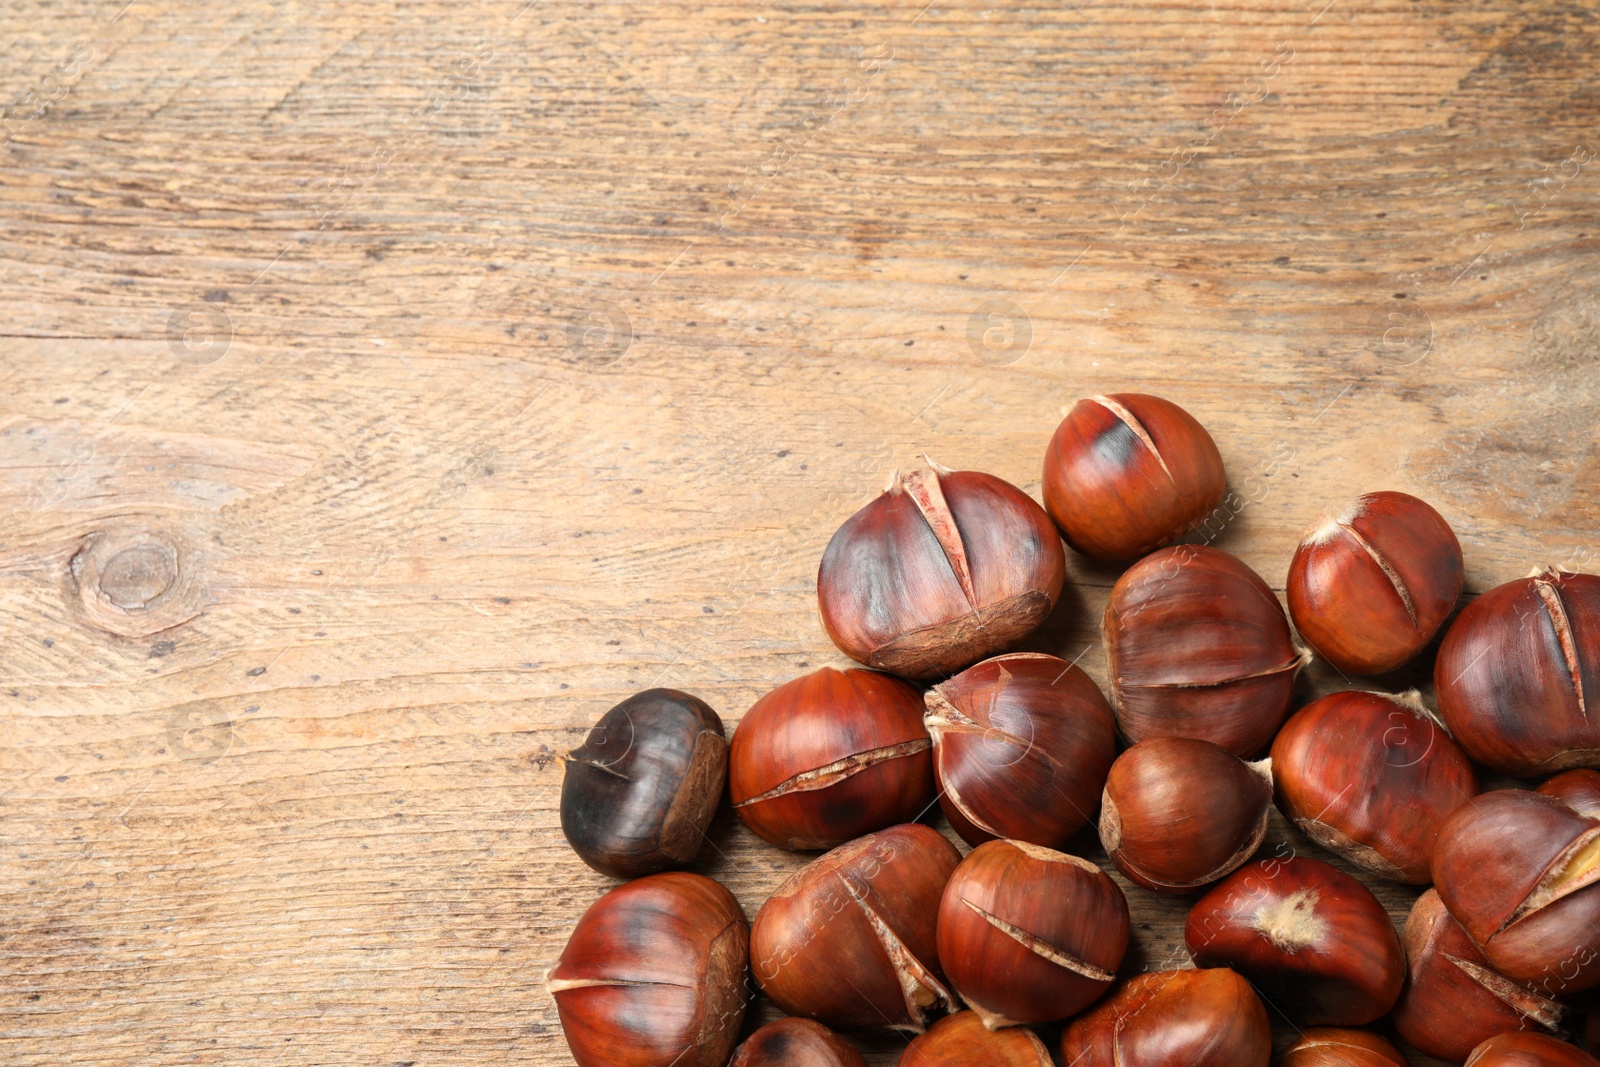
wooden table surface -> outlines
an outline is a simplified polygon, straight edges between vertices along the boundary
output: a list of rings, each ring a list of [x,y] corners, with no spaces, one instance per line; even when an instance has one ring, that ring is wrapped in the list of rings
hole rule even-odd
[[[656,684],[693,690],[734,723],[763,691],[821,664],[840,664],[814,614],[814,568],[835,526],[919,455],[1000,475],[1038,494],[1042,450],[1065,406],[1086,393],[1148,390],[1185,404],[1217,437],[1235,492],[1207,534],[1280,587],[1297,534],[1322,508],[1379,487],[1421,494],[1456,526],[1474,593],[1545,562],[1600,569],[1599,18],[1588,0],[1239,0],[1227,3],[574,3],[569,0],[22,0],[0,7],[0,389],[0,648],[0,1061],[31,1065],[571,1064],[542,980],[581,911],[610,883],[575,861],[557,828],[558,755],[623,695]],[[1104,684],[1097,620],[1116,572],[1070,560],[1070,592],[1033,647],[1077,659]],[[699,868],[732,887],[748,913],[805,858],[765,848],[724,813]],[[1137,970],[1175,951],[1183,906],[1134,890]],[[1321,664],[1304,676],[1305,697],[1346,684]],[[1314,850],[1278,825],[1268,846]],[[870,1062],[892,1064],[899,1042],[878,1041]],[[1383,890],[1398,920],[1413,893]],[[1426,683],[1427,665],[1380,684]]]

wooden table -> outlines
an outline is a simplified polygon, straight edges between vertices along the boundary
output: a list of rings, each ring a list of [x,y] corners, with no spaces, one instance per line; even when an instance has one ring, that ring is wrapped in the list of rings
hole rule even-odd
[[[1236,491],[1210,535],[1280,586],[1298,533],[1323,507],[1379,487],[1417,492],[1444,511],[1465,544],[1470,593],[1550,563],[1600,568],[1600,221],[1594,9],[1556,0],[1246,0],[1233,4],[736,4],[264,0],[43,0],[0,7],[0,143],[2,685],[0,689],[0,1060],[30,1065],[570,1064],[542,978],[582,910],[609,884],[568,853],[556,823],[561,753],[624,694],[656,684],[700,693],[732,724],[763,691],[822,663],[841,664],[814,615],[814,567],[834,527],[922,452],[1038,490],[1042,450],[1064,407],[1084,393],[1146,390],[1180,401],[1214,431]],[[749,913],[804,857],[768,849],[724,815],[700,866],[732,887]],[[1079,661],[1104,682],[1096,624],[1115,572],[1071,560],[1070,592],[1035,646]],[[1175,950],[1183,906],[1134,891],[1137,970]],[[1304,676],[1305,697],[1345,684],[1321,665]],[[1381,685],[1427,685],[1427,665]],[[1398,921],[1413,893],[1383,890]]]

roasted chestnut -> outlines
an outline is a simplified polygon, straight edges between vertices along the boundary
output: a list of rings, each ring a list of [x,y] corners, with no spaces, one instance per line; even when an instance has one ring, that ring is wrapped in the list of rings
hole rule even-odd
[[[979,846],[958,865],[943,892],[937,923],[938,954],[950,983],[989,1029],[1066,1018],[1092,1003],[1108,988],[1127,948],[1130,932],[1129,908],[1121,889],[1091,861],[1023,842],[994,840]]]
[[[729,1067],[867,1067],[861,1054],[845,1040],[813,1020],[793,1017],[786,1017],[762,1026],[736,1050]]]
[[[1160,737],[1134,744],[1117,758],[1106,782],[1099,825],[1100,839],[1113,863],[1132,881],[1160,893],[1183,893],[1218,880],[1247,861],[1264,840],[1273,793],[1271,759],[1249,764],[1211,742],[1187,738]]]
[[[795,873],[772,894],[759,911],[751,930],[751,961],[756,980],[772,1000],[786,1013],[816,1018],[832,1028],[857,1031],[884,1028],[921,1033],[930,1014],[955,1007],[956,1002],[941,973],[934,931],[942,892],[960,857],[954,846],[938,832],[920,824],[906,824],[865,836],[831,851]]]
[[[1463,1060],[1478,1044],[1497,1033],[1516,1030],[1557,1031],[1565,1011],[1561,1005],[1496,972],[1467,933],[1447,911],[1436,890],[1429,889],[1416,901],[1407,919],[1402,938],[1408,972],[1402,993],[1390,1016],[1402,1038],[1423,1053],[1455,1062]]]
[[[1513,775],[1534,776],[1580,766],[1600,766],[1600,576],[1547,570],[1531,577],[1497,586],[1468,605],[1449,628],[1439,650],[1434,673],[1438,702],[1444,722],[1469,756],[1488,766]]]
[[[1464,1067],[1600,1067],[1600,1062],[1576,1047],[1548,1036],[1529,1033],[1504,1033],[1487,1039],[1470,1054]]]
[[[1312,1028],[1303,1032],[1299,1038],[1286,1049],[1280,1061],[1280,1067],[1409,1067],[1407,1059],[1389,1042],[1371,1031],[1346,1028]]]
[[[1310,655],[1294,645],[1284,613],[1271,589],[1249,567],[1228,553],[1203,546],[1182,545],[1156,551],[1132,566],[1116,581],[1103,619],[1103,637],[1110,663],[1111,691],[1121,731],[1132,743],[1166,735],[1209,740],[1245,759],[1266,749],[1288,711],[1294,680]]]
[[[1466,756],[1426,710],[1414,690],[1400,697],[1368,692],[1338,692],[1317,699],[1289,718],[1271,748],[1278,807],[1296,826],[1323,847],[1384,878],[1418,885],[1431,881],[1431,855],[1440,824],[1458,805],[1477,794],[1477,778]]]
[[[1435,885],[1444,904],[1481,948],[1494,969],[1549,996],[1578,991],[1600,982],[1600,820],[1582,815],[1557,799],[1525,790],[1497,790],[1482,794],[1459,808],[1441,825],[1432,864]]]
[[[1343,673],[1367,675],[1393,670],[1412,659],[1432,638],[1452,610],[1461,592],[1464,572],[1461,547],[1449,524],[1427,503],[1406,493],[1386,491],[1366,494],[1341,511],[1323,516],[1305,532],[1291,562],[1286,588],[1289,611],[1298,632],[1314,649]]]
[[[735,812],[743,823],[767,841],[787,849],[826,849],[874,830],[914,819],[933,802],[931,741],[922,721],[923,700],[918,689],[895,677],[873,671],[824,668],[782,685],[756,702],[735,729],[729,756],[729,786]]]
[[[1080,399],[1060,423],[1046,452],[1042,487],[1045,506],[1067,543],[1083,555],[1102,560],[1126,560],[1168,544],[1200,524],[1222,502],[1227,485],[1224,464],[1214,441],[1201,424],[1179,406],[1161,398],[1142,394],[1114,394]]]
[[[1059,537],[1044,510],[1020,489],[994,476],[978,472],[952,472],[929,461],[929,466],[896,475],[885,493],[856,513],[835,533],[824,554],[817,579],[821,622],[833,642],[852,659],[908,678],[927,679],[947,675],[1015,644],[1045,621],[1060,594],[1064,579],[1064,554]]]
[[[1019,1027],[990,1032],[973,1012],[961,1012],[940,1020],[923,1035],[914,1039],[898,1059],[898,1067],[1053,1067],[1048,1050],[1041,1040],[1030,1031]]]
[[[1600,772],[1585,768],[1564,771],[1548,779],[1537,788],[1536,792],[1559,800],[1583,816],[1600,819]]]
[[[1261,987],[1264,996],[1293,1018],[1311,1025],[1354,1026],[1376,1021],[1396,1003],[1405,975],[1405,962],[1397,934],[1382,905],[1363,884],[1322,861],[1303,857],[1253,862],[1226,878],[1197,902],[1186,920],[1185,939],[1198,967],[1230,966]]]
[[[559,960],[546,977],[571,1052],[579,1067],[724,1067],[740,1029],[746,1005],[747,924],[737,902],[725,888],[709,878],[684,872],[665,872],[626,883],[601,896],[580,919]]]
[[[1068,1026],[1062,1038],[1063,1062],[1074,1067],[1267,1067],[1271,1051],[1271,1028],[1265,1008],[1245,978],[1227,968],[1144,973],[1132,978]]]
[[[933,763],[940,804],[955,831],[972,845],[999,837],[1057,848],[1090,820],[1115,753],[1116,727],[1111,708],[1096,685],[1081,669],[1051,655],[1014,653],[981,661],[925,694],[927,710],[924,721],[933,742]]]

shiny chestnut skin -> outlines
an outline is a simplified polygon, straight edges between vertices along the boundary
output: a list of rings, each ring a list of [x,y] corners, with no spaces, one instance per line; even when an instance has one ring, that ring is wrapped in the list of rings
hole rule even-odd
[[[1394,1005],[1404,980],[1405,962],[1398,936],[1384,908],[1362,883],[1318,859],[1296,857],[1285,860],[1264,860],[1249,864],[1222,881],[1195,904],[1186,921],[1185,939],[1198,967],[1230,966],[1263,988],[1263,994],[1292,1018],[1311,1025],[1358,1026],[1377,1020]]]
[[[1549,570],[1493,588],[1465,607],[1445,635],[1435,665],[1435,685],[1442,718],[1462,747],[1474,760],[1510,775],[1535,776],[1581,766],[1600,766],[1600,576]]]
[[[1214,441],[1201,424],[1179,406],[1161,398],[1142,394],[1114,394],[1080,399],[1059,424],[1045,455],[1042,489],[1045,506],[1067,543],[1080,553],[1102,561],[1130,559],[1168,544],[1198,525],[1221,504],[1227,487],[1223,462]]]
[[[1580,814],[1589,817],[1600,817],[1600,772],[1585,768],[1580,768],[1563,772],[1548,779],[1537,787],[1536,792],[1559,800]]]
[[[1477,777],[1465,754],[1427,712],[1415,691],[1399,696],[1353,691],[1330,694],[1313,701],[1290,718],[1275,738],[1271,751],[1278,807],[1301,830],[1321,846],[1388,880],[1424,885],[1431,881],[1431,857],[1440,824],[1456,807],[1478,793]]]
[[[1156,551],[1129,568],[1115,584],[1103,618],[1102,633],[1108,656],[1113,701],[1121,731],[1132,743],[1163,736],[1193,737],[1214,742],[1241,757],[1250,758],[1264,751],[1287,714],[1295,677],[1310,655],[1294,644],[1286,617],[1270,587],[1250,568],[1227,552],[1202,546],[1182,545]]]
[[[938,832],[920,824],[905,824],[862,837],[827,853],[791,876],[763,904],[751,929],[751,969],[764,992],[786,1013],[814,1018],[835,1029],[855,1031],[885,1028],[921,1034],[932,1011],[952,1009],[956,1002],[940,970],[935,933],[940,897],[960,858],[954,846]]]
[[[1472,1052],[1466,1060],[1465,1067],[1600,1067],[1600,1061],[1572,1045],[1544,1035],[1528,1033],[1504,1033],[1487,1039]]]
[[[1373,1032],[1358,1029],[1325,1027],[1307,1029],[1284,1053],[1279,1062],[1281,1067],[1409,1067],[1408,1060],[1389,1042]]]
[[[1023,842],[996,840],[981,845],[961,861],[944,889],[937,922],[938,954],[950,983],[989,1029],[1064,1019],[1092,1003],[1111,985],[1129,942],[1130,922],[1127,901],[1118,885],[1090,861]]]
[[[933,763],[940,805],[957,834],[973,846],[995,838],[1011,838],[1056,849],[1090,820],[1115,754],[1116,728],[1112,710],[1096,685],[1082,670],[1052,655],[1014,653],[986,659],[927,692],[924,723],[933,741]]]
[[[1520,1030],[1556,1031],[1562,1026],[1563,1006],[1494,971],[1482,951],[1446,909],[1435,890],[1429,889],[1416,901],[1407,919],[1401,939],[1407,960],[1407,979],[1399,1000],[1389,1016],[1403,1039],[1424,1054],[1455,1062],[1465,1059],[1475,1046],[1497,1033]]]
[[[746,1006],[747,924],[736,900],[723,886],[708,878],[683,871],[652,875],[616,887],[598,899],[580,919],[559,960],[546,977],[571,1052],[580,1067],[724,1067],[737,1038]]]
[[[1487,792],[1458,808],[1441,826],[1432,864],[1435,885],[1445,906],[1483,950],[1494,969],[1551,996],[1583,990],[1600,982],[1600,820],[1582,815],[1558,800],[1531,791],[1506,789]]]
[[[1053,1067],[1048,1048],[1030,1031],[1019,1027],[990,1032],[972,1011],[952,1015],[938,1021],[926,1033],[912,1041],[898,1060],[899,1067]]]
[[[815,1021],[802,1018],[786,1017],[762,1026],[735,1051],[729,1067],[867,1067],[859,1052],[842,1038]]]
[[[1264,840],[1273,791],[1270,759],[1248,764],[1211,742],[1187,738],[1153,738],[1130,747],[1113,763],[1103,797],[1099,826],[1100,840],[1114,864],[1131,880],[1158,893],[1184,893],[1220,879],[1247,861]]]
[[[933,800],[931,741],[922,722],[923,701],[918,689],[893,676],[873,671],[823,668],[780,686],[757,701],[736,727],[729,753],[729,788],[736,815],[753,831],[770,843],[789,849],[827,849],[877,829],[914,819]]]
[[[1072,1067],[1268,1067],[1271,1050],[1271,1028],[1265,1008],[1245,978],[1228,968],[1145,973],[1132,978],[1068,1026],[1062,1037],[1063,1061]]]
[[[1450,525],[1427,503],[1406,493],[1387,491],[1366,494],[1338,512],[1323,516],[1306,531],[1291,561],[1285,594],[1295,627],[1308,644],[1344,674],[1370,675],[1392,670],[1411,660],[1425,647],[1449,615],[1461,593],[1464,572],[1462,550]]]
[[[912,679],[943,677],[1016,643],[1043,623],[1060,595],[1065,575],[1064,551],[1049,517],[1028,495],[1009,483],[986,473],[949,471],[929,461],[929,466],[897,474],[887,490],[845,522],[834,535],[823,556],[817,577],[821,623],[835,644],[854,660]]]

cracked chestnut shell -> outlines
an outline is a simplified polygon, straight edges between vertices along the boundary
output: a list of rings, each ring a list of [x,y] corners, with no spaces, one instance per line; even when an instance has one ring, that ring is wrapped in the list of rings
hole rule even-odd
[[[1431,881],[1431,856],[1440,825],[1456,807],[1478,793],[1477,778],[1468,759],[1412,692],[1399,696],[1368,692],[1339,692],[1319,698],[1291,716],[1274,741],[1271,751],[1278,807],[1303,832],[1321,846],[1388,880],[1424,885]]]
[[[1058,848],[1089,821],[1115,754],[1116,728],[1111,708],[1093,681],[1082,670],[1052,655],[1014,652],[980,662],[927,692],[924,722],[933,741],[933,764],[940,804],[955,831],[971,845],[997,838],[1013,839]]]
[[[1600,1061],[1571,1045],[1547,1036],[1528,1033],[1505,1033],[1489,1038],[1476,1048],[1466,1060],[1465,1067],[1600,1067]]]
[[[1438,631],[1460,596],[1464,573],[1461,547],[1450,525],[1426,502],[1402,492],[1386,491],[1365,494],[1339,512],[1324,515],[1305,532],[1290,564],[1285,593],[1293,623],[1307,644],[1346,674],[1370,675],[1393,670],[1414,658]]]
[[[865,1061],[857,1050],[842,1038],[815,1021],[801,1018],[786,1017],[762,1026],[736,1050],[728,1067],[866,1067]]]
[[[1373,1032],[1358,1029],[1325,1027],[1308,1029],[1284,1051],[1279,1067],[1409,1067],[1407,1059],[1389,1042]]]
[[[1271,1050],[1271,1029],[1265,1008],[1245,978],[1226,968],[1145,973],[1134,977],[1068,1026],[1062,1038],[1063,1062],[1074,1067],[1268,1067]]]
[[[940,1020],[924,1034],[912,1041],[898,1060],[899,1067],[1053,1067],[1048,1050],[1038,1037],[1026,1029],[1012,1028],[990,1033],[972,1011],[956,1013]]]
[[[1100,560],[1129,559],[1168,544],[1198,525],[1222,503],[1227,483],[1221,455],[1209,433],[1186,410],[1160,397],[1141,394],[1114,394],[1080,399],[1058,425],[1045,456],[1042,489],[1046,509],[1069,545],[1084,555]]]
[[[723,793],[729,751],[720,717],[703,701],[680,691],[657,688],[635,694],[610,709],[591,730],[583,744],[566,756],[560,808],[562,830],[575,852],[593,869],[616,878],[631,878],[689,864],[697,854]]]
[[[1578,991],[1600,982],[1600,820],[1584,816],[1558,800],[1530,791],[1509,789],[1487,792],[1458,808],[1441,827],[1433,859],[1434,882],[1440,898],[1498,971],[1549,996]]]
[[[745,983],[749,931],[737,901],[724,887],[709,878],[685,872],[668,872],[639,879],[612,889],[591,905],[580,919],[555,967],[546,976],[547,988],[555,1000],[565,1036],[578,1067],[724,1067],[738,1035],[746,1006]]]
[[[1311,1025],[1358,1026],[1378,1019],[1396,1003],[1405,975],[1405,962],[1398,936],[1384,908],[1363,884],[1319,859],[1299,858],[1256,861],[1230,875],[1197,902],[1186,920],[1185,939],[1198,967],[1230,966],[1261,987],[1264,996],[1294,1019]]]
[[[1043,622],[1058,599],[1064,580],[1064,554],[1058,534],[1043,509],[1020,489],[987,473],[948,470],[930,462],[928,466],[897,474],[886,491],[851,517],[832,537],[817,574],[821,623],[835,644],[854,660],[909,678],[928,679],[948,675],[1018,642]]]
[[[937,929],[938,954],[950,983],[989,1029],[1063,1019],[1088,1006],[1110,986],[1128,945],[1130,926],[1128,906],[1121,889],[1094,864],[1081,858],[1023,842],[995,840],[979,846],[960,863],[946,885],[939,909]]]
[[[1159,893],[1183,893],[1218,880],[1246,862],[1264,840],[1272,798],[1271,759],[1249,764],[1211,742],[1185,738],[1156,738],[1131,746],[1114,762],[1105,787],[1099,825],[1100,841],[1114,864],[1133,882]]]
[[[1210,547],[1182,545],[1156,551],[1133,565],[1116,581],[1103,618],[1102,635],[1108,656],[1113,702],[1122,733],[1131,743],[1168,735],[1209,740],[1246,759],[1265,750],[1288,712],[1295,677],[1310,655],[1293,643],[1287,619],[1273,592],[1258,575],[1234,556]]]
[[[1600,576],[1549,570],[1488,590],[1465,608],[1448,630],[1439,649],[1434,675],[1439,706],[1445,724],[1470,757],[1494,769],[1518,776],[1535,776],[1580,766],[1600,766]]]
[[[728,780],[735,812],[745,825],[769,842],[786,849],[827,849],[880,828],[915,819],[933,799],[931,741],[922,721],[923,699],[917,688],[891,675],[865,670],[824,668],[780,686],[757,701],[736,727],[730,748]]]
[[[1563,772],[1548,779],[1536,788],[1536,792],[1557,799],[1582,815],[1593,818],[1600,817],[1600,772],[1589,769],[1581,768]]]
[[[960,857],[954,846],[938,832],[920,824],[906,824],[868,835],[831,851],[795,873],[772,894],[759,911],[751,931],[751,961],[756,980],[772,1000],[786,1013],[814,1018],[835,1029],[855,1031],[885,1028],[921,1034],[931,1013],[952,1009],[956,1003],[940,969],[935,930],[941,894]]]
[[[1407,979],[1399,1000],[1389,1016],[1403,1039],[1423,1053],[1454,1062],[1464,1060],[1474,1047],[1497,1033],[1521,1030],[1552,1033],[1561,1029],[1564,1007],[1495,971],[1471,937],[1448,912],[1436,891],[1430,889],[1415,901],[1401,936],[1407,963]]]

